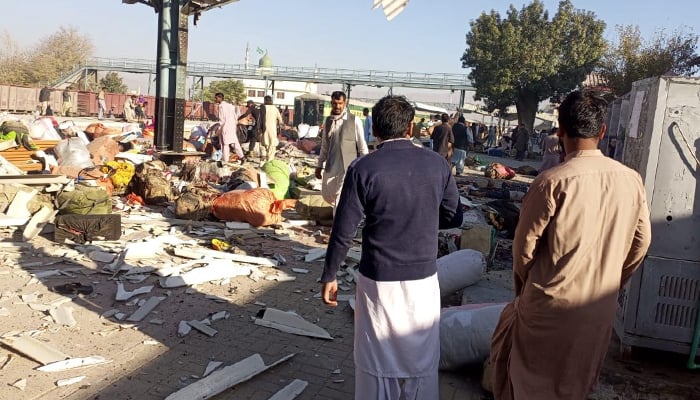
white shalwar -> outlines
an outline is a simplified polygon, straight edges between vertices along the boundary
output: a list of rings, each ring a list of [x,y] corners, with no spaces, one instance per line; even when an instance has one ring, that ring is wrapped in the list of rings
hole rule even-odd
[[[359,274],[356,290],[355,329],[354,339],[355,381],[355,400],[364,400],[437,400],[439,396],[438,369],[440,350],[439,336],[440,302],[439,286],[437,274],[420,280],[404,281],[375,281]]]

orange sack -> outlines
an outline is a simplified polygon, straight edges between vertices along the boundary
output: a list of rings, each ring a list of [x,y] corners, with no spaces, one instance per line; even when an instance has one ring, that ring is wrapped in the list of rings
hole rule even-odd
[[[217,219],[228,221],[233,221],[246,222],[254,226],[265,226],[279,224],[282,219],[281,211],[294,206],[290,202],[283,200],[276,200],[275,195],[269,189],[261,188],[246,190],[236,190],[228,192],[215,199],[212,205],[212,212]]]

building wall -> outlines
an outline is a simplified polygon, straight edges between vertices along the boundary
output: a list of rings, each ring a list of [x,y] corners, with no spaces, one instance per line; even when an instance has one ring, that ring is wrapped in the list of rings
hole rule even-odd
[[[258,104],[262,104],[264,95],[271,95],[273,98],[273,104],[277,106],[289,106],[291,109],[294,105],[294,98],[301,95],[309,93],[317,93],[317,84],[304,82],[274,81],[274,96],[272,92],[272,81],[245,79],[241,82],[243,82],[247,95],[246,100],[252,100]]]

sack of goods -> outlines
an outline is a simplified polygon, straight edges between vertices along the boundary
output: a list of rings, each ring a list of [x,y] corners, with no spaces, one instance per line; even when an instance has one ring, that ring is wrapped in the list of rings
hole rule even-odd
[[[56,207],[61,215],[72,214],[84,215],[88,214],[92,215],[99,214],[111,214],[112,210],[112,204],[110,196],[104,188],[100,186],[92,186],[80,183],[73,186],[73,190],[65,190],[59,193],[56,198]]]
[[[505,304],[481,304],[477,305],[468,305],[446,308],[441,312],[440,321],[440,355],[439,370],[454,370],[469,365],[482,363],[490,354],[491,339]]]
[[[212,211],[215,217],[221,220],[228,221],[233,221],[246,222],[256,227],[263,226],[275,225],[280,223],[282,219],[282,211],[293,203],[286,200],[277,200],[273,192],[268,189],[262,188],[247,190],[236,190],[226,193],[215,199],[212,205]]]
[[[221,195],[219,191],[207,185],[198,186],[192,185],[187,187],[186,192],[179,197],[175,202],[175,214],[177,218],[197,221],[207,219],[211,213],[212,205],[215,199]]]
[[[274,159],[276,160],[267,161],[262,167],[263,170],[267,175],[271,189],[277,198],[281,200],[287,197],[290,184],[290,170],[288,164],[281,160]]]
[[[485,168],[484,173],[485,176],[494,179],[511,179],[516,176],[516,172],[511,168],[500,163],[491,163]]]
[[[87,147],[79,137],[71,137],[60,141],[56,144],[54,151],[57,157],[59,166],[69,166],[79,168],[88,168],[94,166],[91,155]]]
[[[84,243],[89,241],[102,240],[119,240],[121,236],[121,216],[118,214],[107,214],[103,215],[60,215],[55,218],[54,223],[54,242],[62,243],[67,239],[77,243]]]
[[[148,205],[157,205],[172,201],[176,197],[172,187],[170,181],[165,178],[164,174],[168,167],[161,161],[155,160],[140,165],[136,168],[136,172],[132,180],[132,188],[135,194],[139,195]]]
[[[486,263],[483,254],[479,251],[471,249],[462,249],[443,256],[437,259],[437,270],[441,296],[445,296],[451,294],[456,291],[472,285],[478,282],[485,271]]]

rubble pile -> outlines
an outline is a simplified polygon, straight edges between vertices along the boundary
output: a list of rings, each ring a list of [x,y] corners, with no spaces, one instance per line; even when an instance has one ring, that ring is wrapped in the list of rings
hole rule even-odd
[[[48,135],[48,122],[30,124],[21,139],[0,136],[0,140],[0,182],[0,274],[24,278],[25,285],[0,293],[0,317],[23,316],[23,329],[0,333],[0,343],[13,353],[0,366],[3,370],[16,355],[33,361],[45,380],[56,378],[56,372],[111,363],[109,355],[87,353],[73,343],[52,343],[51,334],[65,330],[83,329],[93,336],[110,337],[149,326],[169,328],[173,336],[203,335],[213,338],[232,313],[222,305],[244,302],[235,285],[245,279],[251,282],[272,281],[287,286],[301,276],[321,273],[325,251],[323,244],[333,217],[332,207],[320,196],[321,181],[313,176],[318,148],[317,140],[281,141],[276,159],[265,163],[251,159],[235,164],[213,161],[197,150],[205,147],[201,133],[209,131],[205,126],[193,128],[192,155],[184,157],[183,164],[165,164],[152,149],[152,140],[140,126],[93,124],[82,130],[74,123],[51,124],[57,136]],[[498,248],[508,248],[518,216],[518,203],[529,189],[525,182],[500,179],[492,172],[500,167],[472,165],[475,169],[457,179],[465,214],[463,227],[440,232],[439,272],[443,297],[460,296],[465,300],[445,304],[502,303],[505,289],[481,285],[507,268],[498,257]],[[270,307],[251,296],[245,300],[261,309],[251,324],[288,333],[332,340],[333,336],[317,321],[291,311]],[[227,294],[209,295],[205,298],[223,306],[221,310],[196,316],[161,313],[205,285],[229,288]],[[361,241],[358,237],[338,274],[339,300],[354,309],[354,290],[361,254]],[[467,356],[449,354],[444,368],[456,368],[484,356],[480,353]],[[64,374],[55,379],[58,386],[85,384],[86,375]],[[31,371],[15,370],[14,389],[23,391],[37,378],[24,379]],[[220,363],[204,374],[200,384],[171,397],[183,398],[205,386],[204,376],[226,370]],[[110,305],[95,315],[75,305],[97,300]],[[453,341],[450,329],[461,329],[454,309],[442,330]],[[24,159],[2,157],[20,145],[30,154]],[[20,120],[2,126],[22,131]],[[320,302],[318,291],[303,300]],[[288,390],[304,390],[301,380]],[[479,340],[491,329],[488,323]],[[268,368],[259,360],[260,372]],[[289,289],[303,297],[301,289]],[[461,347],[447,344],[444,349]]]

